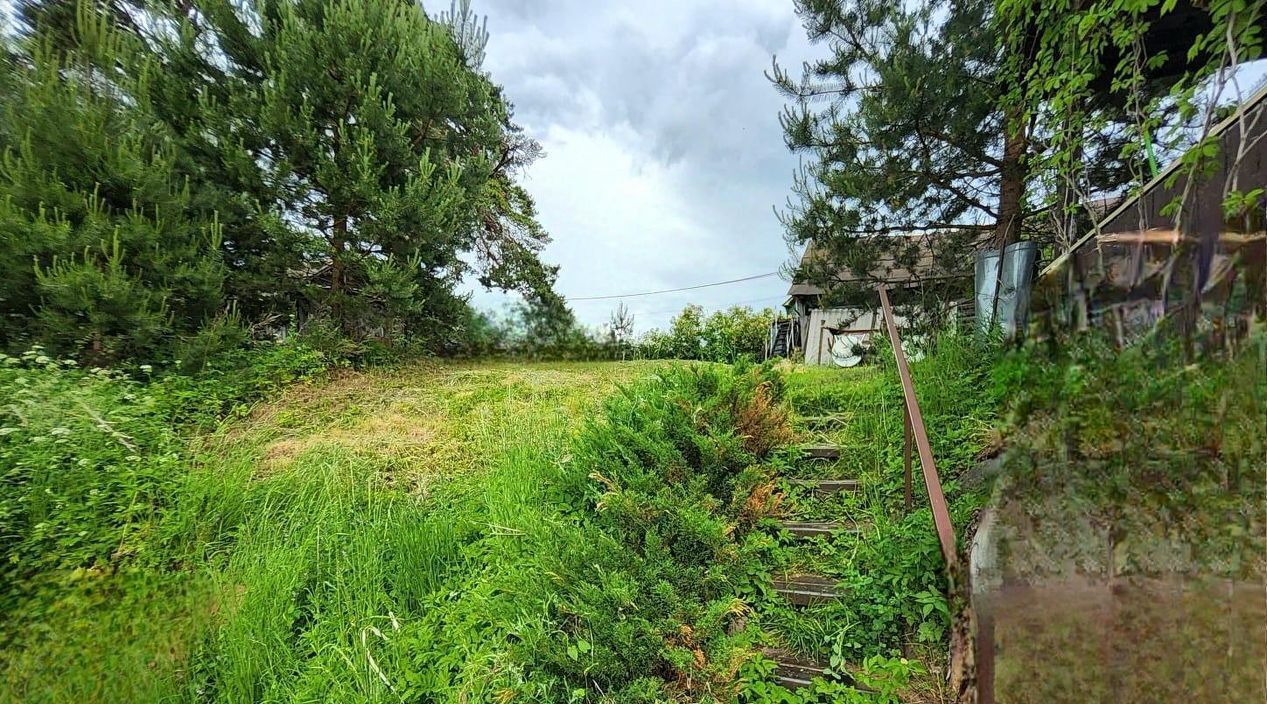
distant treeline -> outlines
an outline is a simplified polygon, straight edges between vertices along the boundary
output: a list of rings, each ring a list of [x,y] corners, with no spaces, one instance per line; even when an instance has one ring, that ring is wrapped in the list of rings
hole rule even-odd
[[[592,329],[568,320],[560,324],[556,319],[541,316],[530,306],[511,307],[503,315],[477,314],[462,352],[472,356],[501,356],[527,358],[592,360],[613,359],[677,359],[732,363],[740,360],[757,361],[761,359],[774,313],[770,308],[760,311],[737,306],[707,315],[699,305],[688,305],[672,320],[666,330],[652,329],[639,335],[633,335],[633,319],[617,312],[608,324]]]
[[[466,348],[479,320],[455,287],[464,277],[521,294],[536,316],[567,330],[571,315],[552,289],[557,268],[543,265],[537,255],[548,239],[517,176],[540,154],[540,146],[517,127],[502,91],[481,68],[482,36],[452,29],[470,17],[430,19],[418,3],[401,0],[208,0],[144,3],[25,0],[16,3],[17,32],[0,37],[4,55],[0,83],[0,348],[18,352],[34,345],[93,364],[190,360],[257,338],[304,330],[340,340],[443,352]]]

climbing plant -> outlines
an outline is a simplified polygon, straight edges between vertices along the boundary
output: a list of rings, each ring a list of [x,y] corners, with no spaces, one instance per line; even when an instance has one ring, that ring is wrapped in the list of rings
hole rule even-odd
[[[1116,156],[1116,166],[1125,172],[1125,192],[1136,191],[1156,176],[1165,159],[1177,160],[1179,167],[1170,173],[1166,185],[1184,183],[1184,188],[1165,212],[1180,224],[1196,184],[1209,175],[1220,151],[1212,128],[1249,94],[1238,68],[1262,56],[1263,0],[1216,0],[1205,4],[1171,0],[1095,0],[1080,3],[1033,0],[997,0],[995,20],[1005,43],[1006,71],[1018,77],[1002,100],[1019,111],[1046,146],[1031,153],[1027,169],[1037,185],[1034,192],[1061,216],[1052,219],[1064,248],[1070,246],[1086,226],[1096,225],[1096,206],[1105,204],[1104,178],[1091,167],[1098,157]],[[1238,172],[1252,141],[1242,139],[1226,176],[1225,204],[1243,214],[1262,196],[1242,189]],[[1251,132],[1259,117],[1240,111],[1237,128],[1243,136]],[[1104,136],[1117,130],[1120,138],[1116,155],[1104,155]],[[1122,118],[1115,129],[1109,125],[1114,116]]]

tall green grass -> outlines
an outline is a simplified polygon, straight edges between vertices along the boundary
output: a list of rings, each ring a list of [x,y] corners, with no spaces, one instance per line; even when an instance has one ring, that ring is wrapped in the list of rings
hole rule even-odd
[[[162,462],[143,512],[119,513],[129,484],[101,512],[73,520],[111,532],[78,562],[53,560],[48,544],[25,541],[30,554],[51,560],[30,569],[46,588],[6,614],[0,697],[22,701],[375,702],[758,701],[759,647],[784,639],[808,651],[856,658],[893,652],[925,622],[943,623],[923,610],[940,587],[934,539],[926,513],[903,517],[893,508],[900,491],[901,413],[890,368],[835,375],[815,370],[784,378],[756,368],[630,364],[416,365],[340,376],[328,382],[293,387],[277,399],[190,439],[172,430],[161,398],[151,404],[162,442],[148,443],[138,462],[103,460],[139,482],[152,462]],[[829,410],[851,418],[837,439],[852,448],[849,469],[866,477],[871,541],[836,547],[834,573],[851,578],[860,595],[840,613],[749,612],[769,596],[770,559],[797,559],[769,534],[765,521],[776,509],[768,494],[775,472],[797,469],[778,448],[789,443],[785,396],[804,411]],[[979,395],[980,351],[945,347],[914,370],[952,497],[963,496],[954,485],[991,417]],[[55,369],[58,381],[31,396],[74,407],[84,388],[100,396],[99,410],[111,413],[154,388],[120,379],[102,381]],[[75,481],[86,492],[113,485],[113,474],[97,471]],[[109,434],[88,415],[84,426],[111,448]],[[108,415],[116,431],[126,426],[125,415]]]
[[[184,660],[209,621],[204,604],[214,598],[207,575],[195,569],[188,553],[178,549],[168,526],[189,512],[181,487],[189,465],[183,429],[188,423],[202,421],[287,381],[311,376],[324,368],[324,361],[300,345],[277,345],[247,352],[219,368],[207,367],[205,376],[148,380],[149,369],[136,369],[139,378],[51,359],[37,349],[19,358],[0,356],[0,654],[0,698],[22,701],[158,701],[174,692],[168,673]]]
[[[572,427],[618,379],[648,373],[642,365],[489,365],[469,367],[417,367],[344,376],[328,385],[294,388],[284,398],[191,443],[165,428],[161,501],[140,502],[151,509],[121,525],[114,509],[79,520],[86,529],[114,530],[98,542],[113,547],[122,532],[136,548],[125,553],[101,548],[77,563],[57,560],[31,569],[45,589],[5,612],[0,701],[312,701],[491,700],[514,675],[509,673],[518,633],[543,623],[548,575],[522,568],[539,554],[562,554],[561,510],[550,497]],[[54,371],[64,379],[30,393],[35,405],[65,403],[76,407],[83,387],[98,395],[116,430],[135,432],[114,409],[123,394],[146,393],[145,387],[120,379],[100,380]],[[113,481],[99,472],[81,477],[85,492],[100,491]],[[153,443],[143,448],[134,469],[145,470]],[[32,554],[47,556],[44,546],[26,542]]]

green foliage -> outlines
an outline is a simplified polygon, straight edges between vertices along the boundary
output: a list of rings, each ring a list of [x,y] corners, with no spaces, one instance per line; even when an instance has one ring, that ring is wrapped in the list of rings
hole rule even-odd
[[[737,306],[705,316],[702,307],[688,304],[681,313],[673,318],[667,331],[652,330],[644,334],[637,344],[637,355],[649,359],[680,359],[732,363],[743,360],[754,361],[761,359],[769,333],[769,325],[774,316],[770,309],[759,311]]]
[[[1235,358],[1212,356],[1190,364],[1177,343],[1148,341],[1122,351],[1093,335],[1067,348],[1012,355],[995,373],[997,386],[1011,398],[1014,439],[1008,457],[1009,482],[1005,502],[1034,517],[1034,534],[1022,533],[1011,553],[1012,568],[1023,572],[1063,568],[1063,560],[1074,560],[1082,570],[1121,574],[1154,574],[1174,571],[1234,578],[1263,571],[1264,463],[1263,417],[1267,417],[1267,374],[1263,363],[1266,347],[1261,330]],[[1103,538],[1095,527],[1103,527],[1116,545],[1107,563]],[[1045,525],[1070,525],[1059,538],[1040,528]]]
[[[158,401],[141,383],[105,370],[81,370],[72,363],[55,361],[36,348],[21,358],[0,357],[0,397],[6,399],[0,409],[0,465],[4,471],[0,507],[0,568],[3,572],[0,611],[8,621],[26,595],[38,588],[38,579],[56,569],[108,569],[110,565],[146,549],[143,527],[168,500],[181,469],[180,440],[160,411]]]
[[[1003,103],[1022,114],[1046,140],[1046,148],[1030,155],[1029,169],[1044,203],[1063,213],[1055,222],[1065,248],[1091,227],[1088,199],[1099,193],[1139,189],[1161,173],[1156,154],[1173,159],[1179,166],[1165,178],[1166,189],[1185,182],[1174,201],[1163,208],[1160,214],[1181,224],[1180,211],[1196,209],[1194,186],[1220,168],[1228,169],[1224,192],[1235,203],[1239,194],[1237,174],[1247,145],[1224,157],[1209,130],[1229,112],[1228,101],[1248,99],[1237,82],[1238,68],[1262,55],[1262,24],[1267,5],[1260,1],[1224,0],[1202,3],[1167,0],[1099,0],[1074,4],[1044,2],[1036,0],[998,0],[996,18],[1006,70],[1018,77],[1003,94]],[[1253,229],[1251,210],[1229,212],[1228,221],[1248,231]],[[1087,162],[1092,153],[1100,163]]]
[[[507,308],[501,315],[473,312],[454,333],[456,343],[451,351],[469,357],[502,357],[541,360],[606,360],[620,358],[626,347],[623,340],[609,335],[604,337],[578,323],[570,310],[561,305],[520,302]]]
[[[0,183],[0,264],[12,273],[0,287],[0,345],[15,351],[36,343],[90,363],[214,355],[225,335],[209,340],[203,330],[234,320],[256,333],[289,319],[292,327],[326,326],[367,349],[356,354],[445,349],[469,311],[454,287],[469,273],[486,286],[518,291],[535,307],[564,310],[552,287],[557,271],[537,258],[549,238],[536,220],[535,205],[516,179],[541,151],[514,123],[501,89],[478,67],[476,52],[454,42],[455,27],[432,21],[417,4],[392,0],[201,1],[193,4],[23,0],[17,9],[27,22],[19,36],[4,35],[7,60],[0,78],[0,149],[6,172]]]
[[[754,704],[814,704],[820,702],[836,704],[898,704],[903,701],[902,694],[911,683],[912,678],[927,674],[919,663],[903,658],[887,658],[880,656],[872,656],[864,660],[852,676],[853,684],[826,681],[820,678],[814,680],[811,685],[792,691],[768,682],[773,672],[773,662],[760,657],[746,664],[742,670],[746,683],[740,694],[739,701]]]
[[[570,455],[562,456],[569,422],[599,379],[634,364],[576,373],[574,369],[448,370],[402,386],[400,376],[378,374],[384,406],[373,410],[342,394],[334,404],[302,392],[294,404],[251,416],[188,445],[172,420],[203,425],[287,377],[308,375],[321,357],[299,346],[264,349],[245,360],[210,358],[198,377],[163,376],[147,383],[52,362],[33,352],[25,362],[6,362],[3,389],[18,401],[4,409],[2,452],[16,469],[6,477],[4,518],[6,576],[3,630],[6,661],[0,687],[26,700],[75,699],[105,685],[136,700],[255,700],[272,696],[332,701],[503,701],[512,694],[549,701],[655,701],[735,696],[739,665],[754,652],[759,632],[741,626],[747,609],[734,593],[749,565],[747,495],[767,474],[754,466],[789,438],[779,379],[761,370],[714,367],[673,370],[622,391],[573,439]],[[415,493],[407,464],[420,458],[416,445],[384,457],[382,444],[400,441],[392,432],[345,450],[348,424],[369,427],[415,403],[440,439],[429,452],[453,451],[441,464],[447,478]],[[38,530],[27,504],[46,506],[54,495],[61,501]],[[79,472],[44,473],[50,463],[84,467]],[[470,463],[470,478],[455,470],[455,457]],[[351,376],[349,386],[359,394],[367,383]],[[436,426],[434,408],[449,414]]]
[[[825,465],[806,465],[789,456],[781,459],[780,475],[787,477],[845,477],[861,479],[863,490],[857,494],[844,493],[827,498],[809,496],[789,485],[781,486],[783,515],[800,520],[840,520],[858,527],[807,543],[780,534],[767,559],[774,573],[810,572],[834,577],[848,596],[798,610],[789,607],[781,597],[762,593],[754,605],[764,626],[786,647],[827,664],[848,678],[870,658],[896,658],[912,652],[945,652],[955,595],[949,594],[943,564],[916,458],[914,482],[915,511],[903,511],[903,400],[891,354],[883,354],[873,366],[849,370],[802,369],[788,375],[787,399],[800,415],[835,417],[838,430],[824,431],[820,439],[842,446],[841,460]],[[1000,352],[993,343],[965,335],[947,332],[935,338],[921,359],[911,363],[916,389],[953,520],[960,533],[987,498],[980,485],[964,476],[977,465],[1006,396],[991,381],[991,369]]]
[[[239,351],[208,364],[198,376],[169,375],[150,382],[144,378],[154,372],[148,364],[138,370],[141,380],[103,369],[84,370],[73,362],[54,360],[38,347],[19,357],[0,356],[0,462],[4,489],[0,503],[0,560],[6,587],[0,594],[0,612],[33,616],[22,604],[65,570],[109,572],[130,561],[156,559],[157,545],[150,528],[171,504],[188,462],[179,428],[187,424],[211,425],[223,414],[294,380],[311,378],[325,369],[325,361],[302,347],[279,345]]]
[[[500,316],[473,312],[454,332],[455,343],[450,350],[468,356],[499,356],[530,359],[609,360],[630,357],[645,359],[679,359],[731,363],[757,360],[763,355],[773,311],[757,311],[737,306],[705,317],[700,306],[689,305],[672,320],[668,331],[651,330],[632,341],[633,315],[618,310],[606,327],[594,330],[577,323],[570,310],[560,306],[538,305],[524,302],[508,307]]]
[[[150,388],[166,418],[177,426],[190,425],[207,428],[225,418],[245,415],[253,403],[276,393],[290,384],[316,379],[341,362],[341,358],[328,356],[300,341],[280,344],[261,344],[233,347],[198,366],[193,374],[169,373],[156,378]]]
[[[800,76],[775,62],[769,78],[790,103],[780,118],[787,147],[804,156],[804,166],[795,177],[787,210],[780,215],[789,244],[813,253],[801,262],[796,278],[820,285],[831,304],[874,306],[875,285],[914,273],[920,284],[900,293],[932,310],[940,303],[969,297],[964,275],[972,271],[972,254],[992,230],[997,238],[1020,231],[1031,209],[1024,200],[1024,172],[1019,159],[1024,150],[1024,130],[1019,130],[1019,153],[1005,134],[1018,123],[1007,118],[999,102],[1008,82],[1000,64],[999,37],[990,20],[994,4],[991,0],[896,2],[884,0],[798,0],[795,7],[811,41],[823,45],[828,55],[804,66]]]
[[[196,153],[207,153],[219,168],[250,169],[231,176],[270,213],[310,236],[294,253],[303,297],[355,338],[404,336],[439,337],[438,329],[454,321],[462,304],[451,291],[468,267],[458,255],[471,252],[484,285],[519,290],[540,300],[551,299],[554,270],[542,267],[535,255],[548,239],[536,222],[534,205],[512,178],[539,153],[539,146],[519,133],[499,88],[471,65],[447,26],[430,20],[417,5],[391,0],[360,1],[302,0],[275,2],[202,1],[196,16],[181,9],[157,10],[176,30],[153,33],[157,51],[181,70],[165,74],[154,95],[174,113],[182,145]],[[191,88],[201,99],[193,105],[185,97]]]
[[[562,584],[554,611],[564,643],[589,642],[587,658],[554,653],[562,646],[540,643],[545,667],[576,686],[608,693],[618,702],[627,688],[641,689],[650,674],[675,682],[688,699],[710,690],[716,696],[735,687],[736,666],[756,636],[741,627],[747,608],[735,595],[749,545],[738,529],[747,499],[767,477],[753,466],[788,434],[778,381],[756,369],[700,367],[668,370],[651,381],[622,390],[605,404],[602,420],[588,425],[576,441],[568,467],[572,495],[585,499],[578,507],[591,529],[592,548],[564,559],[556,571]]]
[[[113,90],[139,90],[145,87],[120,76],[98,74],[96,65],[114,60],[122,51],[120,39],[105,26],[84,21],[80,32],[86,46],[80,55],[64,56],[36,45],[26,61],[9,62],[0,109],[0,156],[5,168],[0,184],[0,264],[7,273],[0,285],[0,346],[16,350],[38,341],[56,355],[72,355],[94,364],[122,358],[154,359],[182,337],[188,337],[221,309],[226,269],[220,257],[221,228],[215,216],[199,206],[206,193],[186,181],[168,131],[146,106],[123,106]],[[140,72],[154,70],[147,62]]]
[[[900,491],[900,424],[891,369],[797,371],[788,378],[753,367],[604,365],[414,368],[342,375],[318,392],[304,389],[249,416],[235,412],[259,389],[311,374],[325,359],[298,345],[262,349],[242,359],[210,358],[195,379],[163,376],[144,384],[114,376],[105,381],[58,364],[56,394],[107,391],[104,416],[124,434],[153,423],[165,440],[139,448],[129,470],[149,482],[151,462],[162,469],[131,513],[131,484],[96,513],[57,529],[61,537],[81,523],[106,536],[76,564],[64,563],[37,540],[23,548],[45,562],[4,625],[14,656],[3,678],[27,699],[69,699],[107,683],[137,700],[504,701],[512,697],[545,701],[890,701],[922,675],[918,662],[899,660],[894,651],[909,643],[937,648],[945,639],[948,609],[927,509],[896,516]],[[789,454],[788,399],[805,412],[829,407],[853,417],[845,438],[868,486],[866,535],[840,536],[811,556],[768,529],[773,473],[796,473]],[[931,425],[968,449],[937,448],[960,526],[974,500],[954,483],[971,459],[994,387],[975,385],[989,350],[948,338],[915,366]],[[831,608],[792,611],[770,594],[770,571],[810,560],[847,582],[852,597]],[[764,645],[787,645],[819,656],[848,679],[795,694],[759,683]],[[172,417],[207,428],[216,412],[228,412],[234,421],[189,445],[171,429]],[[587,401],[610,388],[610,375],[657,374],[616,392],[596,414]],[[47,459],[32,442],[2,446],[29,466]],[[139,420],[114,407],[117,395],[149,399]],[[112,487],[112,475],[99,471],[82,482],[83,492]],[[107,449],[113,435],[84,420]],[[40,663],[100,662],[102,667],[46,666]],[[21,626],[42,623],[41,633],[21,636]],[[133,634],[123,647],[106,647],[123,633]],[[42,368],[33,358],[13,369]]]
[[[991,2],[928,2],[897,4],[871,0],[807,0],[796,5],[810,38],[825,43],[832,54],[806,67],[805,75],[796,79],[776,64],[772,78],[780,91],[797,103],[783,112],[782,121],[789,148],[810,153],[816,159],[797,187],[799,206],[786,221],[789,237],[800,243],[946,227],[994,215],[1002,128],[997,99],[1000,86],[995,38],[989,26]],[[880,247],[884,240],[865,239],[862,243]],[[870,269],[858,265],[857,272],[865,276]]]

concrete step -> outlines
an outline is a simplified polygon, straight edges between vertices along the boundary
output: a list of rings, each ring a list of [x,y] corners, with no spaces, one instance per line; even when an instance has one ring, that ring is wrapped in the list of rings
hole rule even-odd
[[[843,492],[855,492],[861,490],[861,482],[854,479],[795,479],[786,481],[789,485],[809,489],[813,494],[826,495]]]
[[[810,685],[815,677],[828,678],[824,667],[812,660],[780,648],[766,648],[762,654],[776,663],[774,675],[776,683],[789,689],[796,689]]]
[[[794,521],[781,521],[782,527],[797,538],[807,539],[817,537],[830,537],[833,533],[843,530],[853,530],[856,526],[850,522],[826,520]]]
[[[777,577],[773,579],[775,591],[782,595],[792,604],[798,606],[806,606],[844,597],[844,592],[836,580],[831,578],[807,574],[793,574],[782,577]]]
[[[825,444],[812,444],[802,446],[802,450],[803,456],[809,459],[834,461],[840,458],[840,447],[835,445]]]

